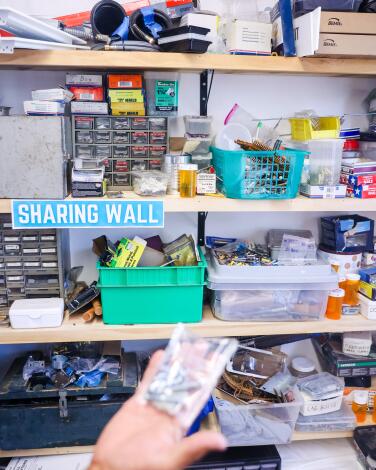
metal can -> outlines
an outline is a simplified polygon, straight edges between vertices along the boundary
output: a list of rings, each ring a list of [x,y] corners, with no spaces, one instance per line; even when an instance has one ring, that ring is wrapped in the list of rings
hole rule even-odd
[[[179,165],[191,163],[191,155],[178,155],[166,154],[163,159],[162,170],[165,173],[169,175],[167,190],[167,194],[174,195],[179,194]]]

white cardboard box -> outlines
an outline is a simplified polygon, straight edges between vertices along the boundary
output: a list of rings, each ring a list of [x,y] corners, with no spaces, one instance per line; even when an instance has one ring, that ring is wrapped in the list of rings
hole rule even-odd
[[[328,199],[345,198],[346,194],[347,186],[345,185],[329,186],[314,186],[306,184],[302,184],[300,187],[300,194],[310,198],[323,199]]]
[[[245,21],[237,20],[228,25],[227,34],[227,46],[230,53],[253,55],[271,55],[272,25],[270,24],[251,21]]]
[[[72,114],[93,114],[108,115],[108,103],[104,102],[95,102],[73,101],[71,104],[71,110]]]
[[[376,320],[376,301],[373,301],[369,299],[360,293],[359,295],[360,303],[360,308],[361,314],[370,320]]]
[[[55,328],[61,326],[64,314],[64,300],[60,298],[43,298],[39,299],[21,299],[14,302],[10,308],[9,313],[10,321],[12,328],[19,329],[50,328]]]
[[[24,108],[25,114],[51,115],[65,115],[65,103],[61,102],[43,101],[38,101],[24,101]]]

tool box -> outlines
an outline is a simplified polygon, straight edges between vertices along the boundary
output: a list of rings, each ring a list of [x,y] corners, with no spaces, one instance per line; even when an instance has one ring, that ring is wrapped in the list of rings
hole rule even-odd
[[[99,386],[87,388],[80,388],[74,385],[59,389],[52,385],[44,387],[40,384],[32,386],[29,380],[27,387],[23,378],[23,368],[29,355],[17,358],[8,371],[0,386],[0,450],[31,449],[76,446],[93,445],[107,423],[123,404],[134,392],[138,384],[139,374],[137,356],[133,353],[121,353],[121,366],[117,375],[106,373]]]

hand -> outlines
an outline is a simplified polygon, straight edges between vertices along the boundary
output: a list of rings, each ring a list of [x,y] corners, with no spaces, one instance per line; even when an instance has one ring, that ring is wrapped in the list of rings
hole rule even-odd
[[[92,463],[89,470],[183,470],[189,465],[205,456],[209,451],[224,451],[227,446],[226,440],[220,433],[208,431],[201,431],[187,438],[183,438],[180,426],[176,419],[156,409],[150,405],[144,404],[140,398],[142,392],[149,384],[162,358],[164,352],[160,351],[154,354],[146,371],[143,379],[135,395],[125,403],[121,409],[107,425],[99,439],[95,449]]]

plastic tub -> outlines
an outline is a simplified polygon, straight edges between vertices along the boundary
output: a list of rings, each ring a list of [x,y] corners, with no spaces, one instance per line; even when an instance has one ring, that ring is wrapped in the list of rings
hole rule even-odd
[[[357,426],[355,416],[350,407],[343,399],[341,409],[338,411],[321,415],[311,416],[305,416],[299,415],[296,425],[296,431],[303,432],[336,432],[352,430]]]
[[[315,139],[335,139],[339,138],[340,130],[340,117],[321,117],[314,119],[318,121],[317,129],[315,129],[310,118],[290,118],[292,140],[305,141]]]
[[[124,324],[143,324],[176,323],[181,322],[188,323],[199,322],[202,318],[203,290],[205,269],[207,265],[199,247],[201,259],[197,266],[175,267],[108,268],[101,267],[98,263],[97,268],[99,272],[99,285],[103,309],[103,320],[105,324],[119,325]]]
[[[246,151],[242,150],[228,151],[212,147],[213,157],[213,164],[216,170],[219,190],[229,198],[242,199],[290,199],[297,197],[306,152],[299,150],[267,151]]]
[[[294,388],[295,401],[290,403],[272,404],[264,404],[238,405],[224,399],[220,398],[220,392],[214,399],[215,408],[221,430],[227,439],[230,446],[247,446],[288,444],[291,440],[302,403],[301,397],[298,390]]]
[[[214,119],[210,116],[184,116],[184,120],[185,124],[186,132],[191,135],[205,135],[207,136],[211,134],[212,120]]]
[[[309,184],[323,186],[334,186],[339,184],[340,178],[342,157],[344,141],[340,139],[322,139],[318,140],[311,140],[308,144],[308,148],[310,153],[309,160]]]

